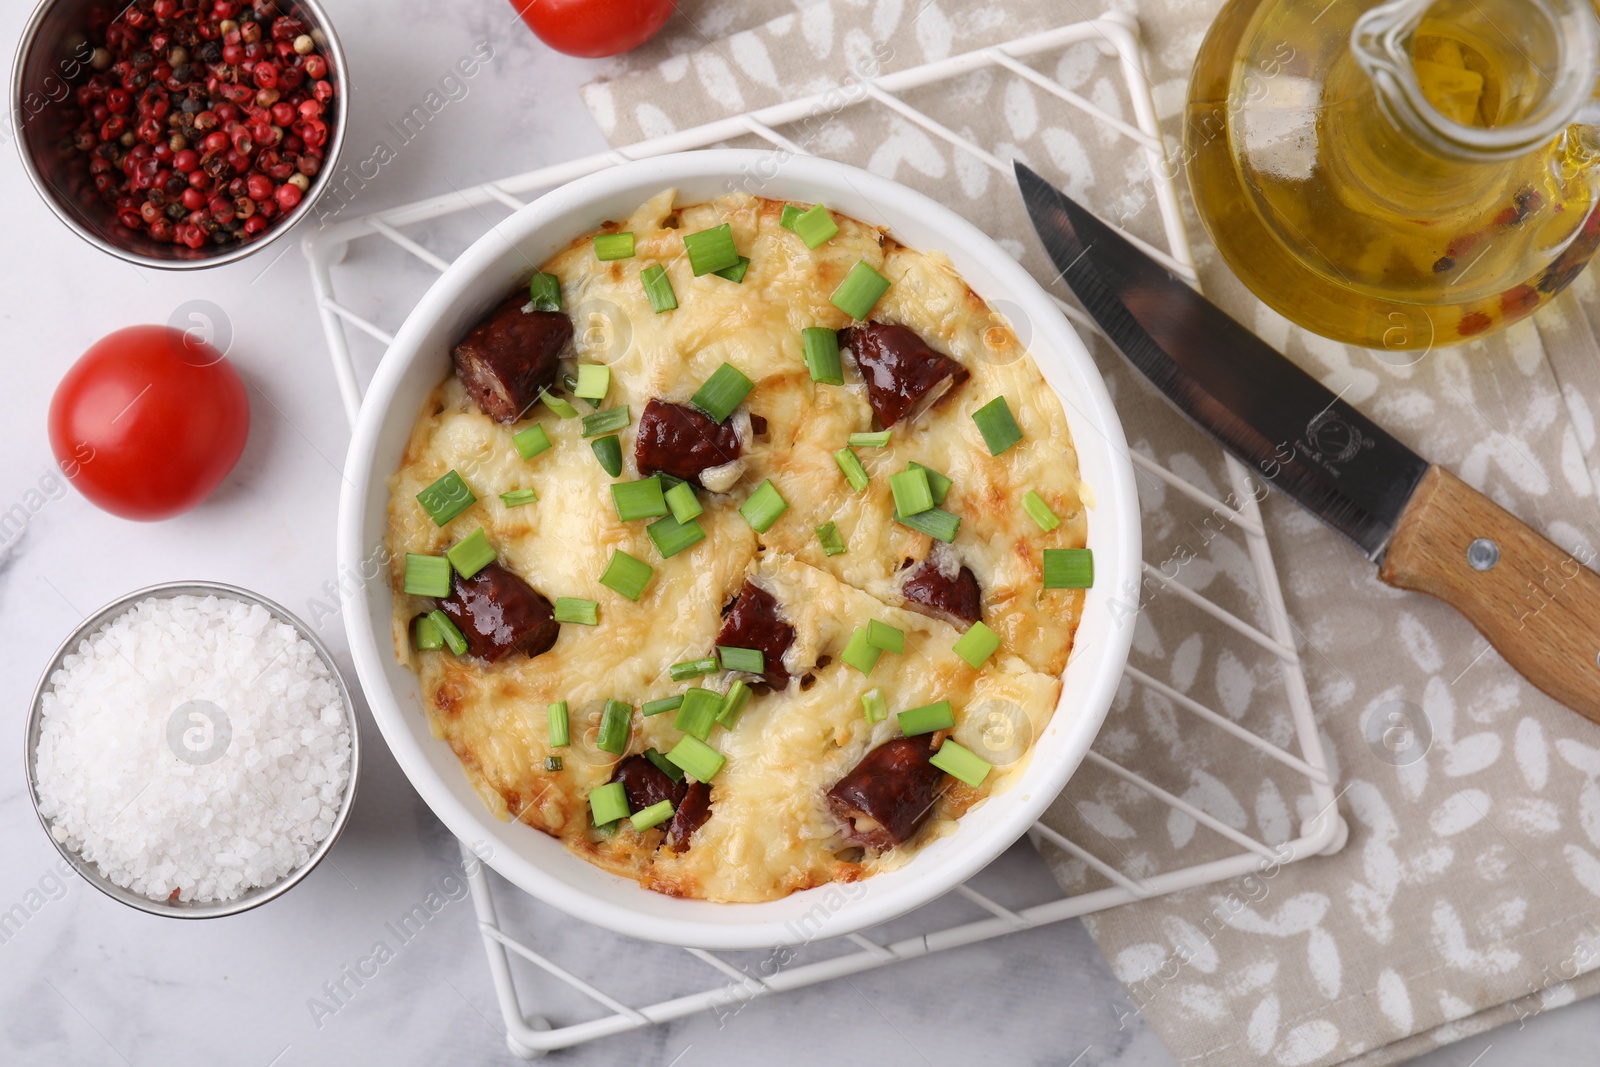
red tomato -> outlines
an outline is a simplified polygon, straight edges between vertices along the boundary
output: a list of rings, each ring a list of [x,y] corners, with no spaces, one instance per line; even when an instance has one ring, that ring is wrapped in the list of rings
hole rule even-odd
[[[187,511],[209,495],[233,468],[243,450],[250,422],[246,388],[237,372],[214,347],[170,326],[136,326],[117,331],[96,342],[67,372],[52,398],[48,421],[52,450],[63,472],[87,499],[112,514],[144,522],[165,519]]]
[[[539,38],[553,49],[573,56],[596,58],[611,56],[636,48],[655,34],[673,13],[677,0],[511,0],[524,20]]]

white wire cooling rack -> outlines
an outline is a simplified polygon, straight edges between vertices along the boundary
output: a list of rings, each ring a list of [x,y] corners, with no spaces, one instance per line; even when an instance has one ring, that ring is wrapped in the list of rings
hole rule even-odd
[[[1278,663],[1299,752],[1289,752],[1131,665],[1125,675],[1215,728],[1217,745],[1245,745],[1305,778],[1318,811],[1291,841],[1270,845],[1241,832],[1133,770],[1092,750],[1087,761],[1221,836],[1241,850],[1237,854],[1180,869],[1143,873],[1127,871],[1040,822],[1030,831],[1037,846],[1046,842],[1080,861],[1110,884],[1014,911],[967,884],[954,891],[987,916],[884,944],[864,934],[849,934],[828,957],[758,975],[704,949],[686,950],[718,985],[637,1007],[587,982],[500,925],[488,875],[464,849],[474,904],[511,1051],[530,1060],[549,1051],[798,988],[1156,896],[1248,874],[1266,863],[1290,863],[1342,849],[1346,837],[1275,567],[1247,470],[1229,457],[1227,464],[1238,510],[1135,451],[1132,461],[1149,475],[1230,523],[1243,534],[1254,568],[1264,629],[1165,576],[1147,560],[1143,569],[1155,590],[1181,599],[1254,643]],[[1115,13],[860,82],[864,90],[845,106],[883,106],[1011,179],[1011,165],[901,99],[906,92],[989,68],[1024,79],[1124,137],[1147,155],[1168,247],[1165,251],[1128,236],[1193,283],[1192,255],[1147,79],[1136,22]],[[780,128],[840,108],[835,89],[591,156],[356,218],[320,230],[304,241],[313,284],[344,405],[353,424],[363,398],[346,330],[351,327],[389,347],[394,336],[337,297],[332,270],[353,243],[378,236],[441,272],[449,263],[403,230],[484,207],[521,208],[527,196],[625,162],[756,136],[778,151],[805,154]],[[1137,124],[1124,122],[1025,63],[1087,40],[1117,62]],[[512,975],[511,957],[524,959],[593,1000],[604,1012],[589,1020],[556,1023],[523,1002]],[[1085,332],[1097,332],[1092,322],[1074,306],[1058,301],[1064,313]]]

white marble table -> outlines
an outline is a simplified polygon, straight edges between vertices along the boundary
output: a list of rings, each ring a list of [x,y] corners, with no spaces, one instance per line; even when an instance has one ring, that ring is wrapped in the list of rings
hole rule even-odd
[[[511,1063],[469,903],[450,903],[331,1016],[309,1006],[446,875],[457,856],[452,840],[412,792],[369,724],[360,802],[330,861],[287,897],[241,917],[189,924],[139,915],[58,874],[56,856],[31,811],[20,774],[22,719],[38,671],[57,642],[83,615],[136,586],[183,578],[219,579],[255,589],[308,617],[334,575],[333,530],[347,432],[313,309],[304,262],[292,237],[255,259],[192,276],[145,273],[111,260],[70,235],[34,196],[10,145],[0,153],[0,195],[9,229],[1,304],[14,415],[0,422],[0,513],[21,502],[52,473],[44,419],[52,389],[70,362],[100,335],[130,323],[163,322],[186,300],[208,299],[224,310],[234,338],[229,354],[249,384],[253,424],[244,459],[216,496],[191,514],[160,525],[131,524],[99,512],[74,493],[43,500],[0,564],[0,696],[9,712],[0,746],[0,904],[0,962],[0,1064],[178,1064]],[[559,1054],[570,1064],[813,1062],[818,1046],[840,1063],[1171,1064],[1171,1056],[1137,1019],[1118,1027],[1119,987],[1079,924],[1067,923],[760,1002],[722,1020],[710,1013]],[[460,54],[489,39],[497,54],[468,88],[361,193],[354,210],[369,210],[603,148],[574,91],[599,66],[552,55],[519,26],[503,0],[328,0],[353,66],[355,120],[347,160],[361,159]],[[690,963],[683,953],[617,938],[536,905],[500,884],[502,907],[591,979],[629,975],[628,988],[660,992]],[[1426,1064],[1591,1064],[1600,1005],[1590,1003],[1539,1016],[1524,1030],[1486,1035],[1427,1057]],[[430,276],[396,257],[352,262],[350,284],[386,299],[395,321]],[[1014,848],[985,878],[1004,901],[1044,900],[1054,887],[1026,845]],[[522,976],[538,1008],[565,1022],[584,1016],[590,1006],[541,975]],[[0,15],[7,67],[26,12],[15,2]],[[347,665],[341,620],[331,618],[321,632]]]

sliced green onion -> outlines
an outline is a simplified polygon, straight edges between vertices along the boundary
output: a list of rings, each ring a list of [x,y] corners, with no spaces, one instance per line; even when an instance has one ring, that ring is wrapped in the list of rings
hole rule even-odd
[[[669,668],[669,675],[673,681],[680,681],[702,676],[714,672],[718,669],[717,661],[713,656],[701,659],[681,662],[673,665]]]
[[[764,655],[761,650],[717,645],[717,652],[722,669],[732,671],[741,671],[757,674],[765,672]]]
[[[683,242],[688,255],[693,275],[697,277],[735,266],[740,258],[736,249],[730,223],[725,223],[719,226],[683,236]]]
[[[591,440],[591,449],[604,470],[613,478],[620,476],[622,468],[622,455],[619,435],[612,434]]]
[[[672,802],[664,799],[630,816],[630,822],[635,832],[642,832],[656,826],[672,817],[675,811]]]
[[[554,413],[560,418],[564,419],[577,417],[579,413],[575,407],[565,400],[552,394],[547,390],[542,390],[539,399]]]
[[[830,522],[815,528],[818,537],[826,556],[832,556],[846,553],[847,550],[834,522]]]
[[[873,688],[862,695],[861,700],[868,723],[876,723],[884,720],[888,714],[885,698],[879,688]]]
[[[593,626],[598,624],[598,604],[594,601],[580,598],[566,597],[558,597],[554,606],[554,619],[560,623],[569,623]]]
[[[415,647],[419,650],[437,650],[444,647],[444,638],[438,627],[428,615],[421,615],[414,620],[413,635]]]
[[[887,447],[891,440],[892,430],[887,429],[877,432],[862,432],[852,433],[848,439],[849,446],[853,448],[882,448]]]
[[[450,594],[451,586],[450,578],[451,570],[450,562],[446,557],[412,554],[406,554],[403,587],[405,594],[436,597],[445,597]]]
[[[463,578],[470,578],[496,559],[495,548],[489,543],[485,531],[480,527],[448,550],[447,555],[450,563]]]
[[[611,381],[611,367],[599,364],[580,364],[577,368],[578,373],[576,386],[573,391],[575,395],[581,398],[598,401],[603,399],[609,390]]]
[[[937,703],[913,708],[899,713],[897,717],[902,733],[906,736],[915,736],[954,727],[954,719],[952,707],[948,699]]]
[[[934,505],[931,488],[925,471],[918,468],[911,468],[891,476],[890,486],[894,499],[897,517],[910,517],[932,509]]]
[[[865,320],[890,286],[890,281],[863,260],[858,262],[831,296],[831,303],[857,321]]]
[[[953,484],[952,480],[941,473],[916,462],[910,462],[907,467],[924,471],[927,476],[935,507],[942,507]]]
[[[1024,494],[1023,505],[1026,512],[1044,532],[1049,532],[1057,528],[1060,524],[1060,520],[1050,508],[1044,499],[1035,491],[1030,489]]]
[[[865,490],[869,482],[869,477],[863,465],[853,451],[847,447],[834,453],[836,462],[854,492],[860,492]]]
[[[653,574],[653,568],[647,563],[625,552],[616,549],[600,579],[600,583],[637,603]]]
[[[649,717],[678,709],[683,701],[683,694],[648,701],[641,705],[641,713],[643,717]]]
[[[931,764],[974,788],[980,787],[992,769],[992,765],[952,739],[946,739],[937,753],[929,759]]]
[[[625,405],[597,411],[584,417],[582,423],[582,436],[588,438],[616,431],[626,427],[631,420],[631,409]]]
[[[844,380],[837,331],[822,327],[807,327],[802,329],[802,340],[804,361],[812,380],[820,384],[843,386]]]
[[[839,228],[825,206],[819,203],[798,216],[794,221],[793,228],[810,249],[816,249],[839,233]]]
[[[1094,574],[1092,549],[1043,549],[1043,587],[1049,589],[1086,589],[1092,587]]]
[[[692,735],[686,735],[666,754],[667,758],[701,783],[708,782],[721,770],[726,758],[702,740]]]
[[[655,264],[641,271],[640,278],[653,311],[658,314],[676,309],[678,304],[673,287],[664,267],[659,264]]]
[[[520,457],[524,460],[529,460],[552,447],[552,443],[543,425],[534,424],[513,435],[513,443]]]
[[[467,653],[468,646],[463,635],[454,622],[442,610],[436,609],[428,614],[427,618],[431,621],[439,631],[445,643],[452,653],[459,656]]]
[[[572,375],[563,375],[562,382],[567,391],[572,392],[576,395],[575,391],[578,387],[579,383],[578,378]],[[588,407],[592,410],[599,407],[599,402],[593,399],[581,398]]]
[[[595,744],[600,750],[620,755],[626,751],[631,724],[633,709],[632,705],[613,699],[607,699],[603,709],[602,718]]]
[[[563,770],[564,764],[562,757],[550,755],[545,758],[544,768],[548,772],[557,772]]]
[[[742,680],[736,680],[730,687],[720,703],[716,721],[727,729],[733,729],[741,712],[750,699],[751,691],[748,685]]]
[[[546,312],[555,312],[562,310],[562,301],[560,279],[555,275],[548,273],[535,273],[530,280],[530,297],[536,310]]]
[[[594,239],[594,250],[598,260],[607,261],[631,258],[635,255],[635,238],[632,232],[609,234],[597,234]]]
[[[974,669],[980,669],[993,653],[999,648],[1001,641],[1000,636],[980,621],[973,624],[952,647],[952,650]]]
[[[901,655],[904,650],[904,633],[899,629],[875,619],[868,622],[867,637],[869,644],[881,650]]]
[[[745,375],[729,363],[723,362],[702,385],[691,399],[691,403],[702,412],[719,424],[723,423],[743,401],[755,384]]]
[[[804,214],[803,210],[791,204],[785,204],[782,209],[780,224],[784,229],[794,230],[796,220]]]
[[[748,257],[740,256],[735,264],[725,269],[714,271],[712,273],[737,284],[742,284],[751,262]]]
[[[551,748],[566,747],[570,742],[569,708],[566,700],[550,703],[547,709],[548,729],[548,743]]]
[[[676,782],[681,782],[685,779],[683,770],[669,761],[655,747],[645,749],[644,755],[650,762]]]
[[[687,482],[679,482],[665,492],[664,497],[673,517],[680,523],[686,523],[703,513],[704,509],[694,491],[694,487]]]
[[[653,476],[661,479],[664,491],[670,490],[681,484],[685,484],[684,480],[668,473],[664,472],[658,472]]]
[[[534,490],[527,488],[523,488],[500,494],[500,498],[504,506],[508,508],[514,508],[537,502],[538,496]]]
[[[953,541],[961,523],[960,517],[937,507],[914,515],[906,516],[896,514],[895,520],[924,534],[947,543]]]
[[[674,516],[668,515],[646,526],[646,532],[662,557],[666,560],[706,539],[706,532],[695,518],[682,523]]]
[[[494,546],[489,542],[485,530],[481,527],[453,546],[447,552],[447,557],[454,570],[464,578],[470,578],[496,559]]]
[[[852,634],[840,657],[843,662],[865,674],[869,674],[877,662],[882,650],[870,645],[865,628],[858,628]]]
[[[757,533],[765,533],[789,507],[788,503],[768,478],[756,490],[740,507],[740,514]]]
[[[701,687],[692,687],[685,692],[673,726],[680,731],[703,740],[708,738],[722,704],[722,696],[715,692]]]
[[[589,797],[592,819],[596,826],[603,826],[615,822],[630,815],[623,782],[617,781],[597,787],[590,792]]]
[[[417,499],[433,519],[437,526],[442,527],[477,501],[476,496],[459,473],[453,469],[416,495]]]
[[[653,477],[629,482],[614,482],[610,487],[619,520],[626,522],[666,515],[668,510],[659,479]]]
[[[1020,441],[1023,435],[1008,406],[1004,396],[999,396],[974,412],[972,418],[977,425],[992,456],[999,456]]]

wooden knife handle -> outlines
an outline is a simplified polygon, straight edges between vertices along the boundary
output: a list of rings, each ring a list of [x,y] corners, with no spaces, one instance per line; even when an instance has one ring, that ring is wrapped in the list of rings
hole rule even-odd
[[[1435,465],[1425,474],[1400,520],[1379,570],[1380,579],[1391,586],[1426,593],[1451,605],[1467,617],[1498,652],[1533,685],[1588,718],[1600,723],[1600,575],[1587,568],[1593,553],[1567,553],[1443,468]]]

